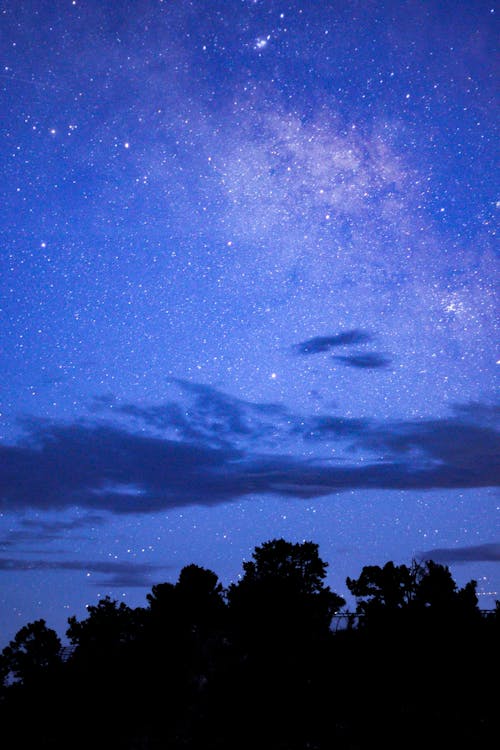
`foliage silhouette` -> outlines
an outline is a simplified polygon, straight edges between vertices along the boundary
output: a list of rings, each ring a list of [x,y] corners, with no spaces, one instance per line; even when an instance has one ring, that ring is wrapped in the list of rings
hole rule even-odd
[[[458,589],[448,567],[434,562],[430,560],[424,563],[413,560],[410,567],[403,565],[397,566],[391,561],[382,566],[365,566],[358,579],[346,578],[346,584],[351,593],[356,597],[358,614],[363,615],[362,626],[373,626],[378,621],[386,626],[391,619],[400,624],[405,621],[421,626],[423,621],[431,621],[436,624],[437,619],[461,618],[461,620],[478,616],[476,588],[477,584],[474,580],[469,581],[462,589]]]
[[[256,547],[239,580],[224,590],[215,573],[192,564],[182,569],[176,583],[158,583],[147,596],[147,607],[131,608],[108,598],[88,607],[86,619],[69,618],[67,635],[73,647],[69,658],[62,659],[60,638],[41,619],[22,628],[0,656],[0,675],[4,678],[0,696],[0,741],[3,746],[85,750],[150,750],[255,750],[360,750],[382,744],[385,748],[484,747],[496,737],[497,701],[487,679],[498,669],[499,606],[485,617],[478,609],[475,580],[458,589],[448,568],[432,562],[364,567],[358,579],[347,578],[348,589],[357,598],[356,617],[346,629],[332,629],[332,621],[345,601],[325,584],[327,567],[313,542],[293,543],[276,538]]]
[[[316,635],[325,634],[329,629],[333,616],[345,603],[344,599],[331,591],[324,583],[327,565],[319,556],[317,543],[307,542],[294,544],[283,539],[277,539],[265,543],[253,551],[252,560],[243,563],[244,575],[237,584],[232,584],[228,590],[229,608],[240,622],[240,626],[275,634],[282,638],[303,634]]]
[[[87,605],[88,616],[85,620],[79,621],[73,616],[68,619],[69,626],[66,633],[72,645],[76,647],[77,652],[83,651],[87,659],[93,651],[99,654],[104,652],[109,653],[135,640],[143,623],[142,610],[131,610],[123,601],[119,604],[107,596],[94,605]]]
[[[325,584],[327,564],[319,556],[318,545],[311,542],[292,543],[279,538],[256,547],[250,560],[243,563],[243,575],[240,581],[230,586],[227,593],[233,650],[233,660],[229,683],[238,686],[236,694],[224,696],[224,703],[229,706],[235,736],[239,726],[247,724],[246,716],[251,715],[252,719],[245,738],[238,737],[238,743],[246,742],[245,747],[264,747],[264,737],[272,748],[284,741],[305,741],[304,728],[318,723],[317,694],[327,677],[324,673],[324,655],[332,635],[330,628],[332,617],[345,602]]]
[[[55,631],[47,627],[45,620],[41,619],[28,624],[20,629],[15,637],[3,651],[1,656],[2,668],[5,677],[11,676],[18,683],[28,684],[41,679],[49,673],[53,672],[61,663],[61,642]]]
[[[217,575],[211,571],[192,564],[181,569],[177,584],[164,583],[153,586],[151,594],[147,595],[151,616],[154,623],[167,625],[171,624],[194,632],[214,624],[221,618],[225,605],[223,594],[223,588],[218,579]]]

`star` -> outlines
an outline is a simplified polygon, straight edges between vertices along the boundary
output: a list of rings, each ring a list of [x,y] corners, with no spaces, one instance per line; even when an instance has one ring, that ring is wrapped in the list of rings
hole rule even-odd
[[[254,49],[259,50],[266,48],[271,38],[271,34],[266,36],[257,38],[256,42],[255,43]]]

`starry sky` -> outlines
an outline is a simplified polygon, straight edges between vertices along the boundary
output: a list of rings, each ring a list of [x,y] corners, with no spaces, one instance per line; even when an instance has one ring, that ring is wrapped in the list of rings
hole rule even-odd
[[[0,453],[0,629],[2,646],[27,622],[42,617],[63,636],[68,615],[85,616],[85,605],[105,596],[142,606],[153,583],[175,579],[189,562],[213,569],[225,585],[236,579],[255,546],[271,538],[316,541],[329,564],[328,583],[346,598],[345,576],[358,576],[363,565],[431,558],[449,565],[458,584],[476,578],[482,608],[492,607],[500,589],[500,539],[498,485],[497,317],[498,261],[498,8],[491,2],[223,0],[4,0],[0,5],[0,220],[1,394]]]

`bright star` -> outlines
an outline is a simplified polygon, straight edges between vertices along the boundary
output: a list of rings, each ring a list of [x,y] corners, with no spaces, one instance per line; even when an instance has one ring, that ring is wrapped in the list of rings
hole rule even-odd
[[[255,45],[255,49],[259,49],[257,50],[264,49],[267,45],[271,38],[270,34],[265,37],[259,37],[256,41]]]

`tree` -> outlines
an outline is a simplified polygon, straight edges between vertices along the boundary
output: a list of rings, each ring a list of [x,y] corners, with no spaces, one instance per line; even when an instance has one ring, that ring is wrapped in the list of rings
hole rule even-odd
[[[122,602],[118,603],[107,596],[94,605],[87,605],[87,617],[80,621],[74,616],[68,619],[67,637],[76,649],[67,664],[67,696],[63,695],[64,705],[64,719],[68,728],[78,724],[78,747],[94,746],[98,732],[100,747],[120,746],[126,734],[138,732],[145,715],[145,701],[149,696],[147,683],[149,664],[144,663],[142,648],[146,623],[146,611],[140,608],[134,609]],[[81,715],[87,717],[84,726],[79,723]]]
[[[232,649],[232,662],[227,683],[232,687],[224,693],[221,701],[228,706],[232,728],[239,747],[314,747],[313,738],[332,717],[331,705],[327,713],[322,698],[326,694],[325,687],[331,680],[329,653],[333,635],[330,629],[332,617],[345,602],[325,584],[327,564],[319,556],[318,545],[309,541],[294,543],[281,539],[274,539],[256,547],[249,561],[244,562],[242,580],[230,586],[227,592]],[[244,718],[248,715],[253,716],[250,725]],[[243,724],[247,727],[242,737],[240,728]]]
[[[397,566],[391,561],[382,566],[365,566],[358,579],[346,578],[346,585],[357,600],[357,612],[372,620],[376,617],[386,618],[398,612],[411,612],[415,622],[418,613],[432,612],[433,616],[477,614],[476,581],[472,580],[459,590],[448,567],[430,560],[422,564],[413,560],[410,567],[403,565]]]
[[[176,603],[181,619],[194,630],[205,630],[219,623],[223,614],[225,607],[223,595],[223,588],[216,573],[193,564],[182,568],[176,587]]]
[[[97,748],[161,747],[251,750],[353,747],[448,746],[486,747],[497,734],[497,695],[489,686],[498,664],[499,605],[488,617],[479,615],[474,580],[459,589],[448,568],[431,561],[402,565],[366,566],[358,579],[348,579],[349,590],[356,596],[363,626],[331,632],[331,616],[344,602],[325,585],[327,565],[319,556],[318,545],[308,542],[295,544],[277,538],[258,547],[244,564],[242,578],[225,593],[215,573],[195,565],[183,567],[176,583],[157,584],[148,596],[148,609],[133,609],[108,597],[89,607],[85,620],[69,619],[68,635],[76,648],[73,657],[61,663],[59,637],[40,620],[23,627],[0,656],[0,672],[8,681],[0,696],[0,740],[6,747]]]
[[[78,621],[74,615],[67,620],[69,625],[66,634],[72,644],[87,655],[91,652],[110,653],[136,640],[142,628],[144,619],[143,614],[144,610],[138,609],[133,610],[123,602],[119,603],[107,596],[94,605],[87,605],[88,616],[85,620]]]
[[[168,583],[158,584],[152,587],[152,592],[146,596],[149,603],[149,612],[154,626],[167,629],[180,630],[193,633],[216,625],[222,616],[225,608],[223,588],[216,575],[213,571],[191,564],[182,569],[176,584]]]
[[[5,675],[11,674],[18,682],[28,685],[40,678],[46,676],[61,664],[61,642],[55,631],[47,627],[45,620],[41,619],[28,624],[19,630],[15,637],[2,652],[3,671]]]
[[[478,600],[476,593],[477,582],[473,580],[469,581],[463,588],[459,590],[448,567],[441,565],[429,560],[420,568],[415,595],[415,604],[422,608],[431,608],[436,614],[445,613],[466,615],[477,611]]]
[[[271,632],[278,629],[283,636],[287,632],[307,631],[316,633],[328,631],[333,615],[345,604],[344,600],[324,584],[328,564],[320,558],[317,544],[307,541],[295,544],[281,539],[275,539],[256,547],[252,555],[252,560],[243,563],[244,575],[238,584],[232,584],[228,591],[228,599],[231,610],[241,622],[246,621],[258,630],[262,628]]]
[[[276,539],[264,543],[255,549],[252,555],[253,560],[242,563],[245,575],[243,580],[245,584],[258,582],[263,583],[275,582],[307,595],[319,594],[324,588],[324,581],[328,564],[319,557],[318,550],[318,545],[312,542],[294,543],[288,542],[283,539]]]
[[[405,565],[397,566],[390,560],[383,567],[377,566],[367,566],[363,567],[360,577],[356,579],[346,578],[346,584],[351,593],[357,598],[357,612],[364,615],[382,611],[394,611],[405,607],[414,599],[416,588],[416,579],[418,575],[418,564],[414,563],[410,569]]]

